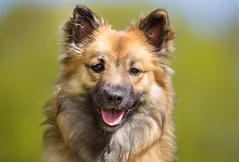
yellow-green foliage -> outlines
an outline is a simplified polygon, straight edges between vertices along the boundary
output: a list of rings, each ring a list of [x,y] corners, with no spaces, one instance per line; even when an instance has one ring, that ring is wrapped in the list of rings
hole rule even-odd
[[[42,136],[43,126],[39,125],[44,119],[42,108],[45,102],[51,94],[52,86],[57,75],[59,68],[57,61],[58,54],[60,53],[60,41],[58,26],[64,20],[71,14],[71,7],[64,11],[58,8],[53,9],[28,6],[24,6],[5,15],[0,22],[0,73],[1,77],[0,82],[0,162],[39,162],[42,148]],[[236,66],[236,47],[227,43],[233,41],[233,37],[226,37],[222,39],[221,34],[216,41],[208,38],[205,34],[199,38],[193,35],[189,27],[179,19],[177,20],[171,20],[174,26],[179,29],[180,35],[175,42],[176,46],[175,58],[172,65],[176,72],[173,80],[176,93],[177,93],[175,115],[179,150],[178,154],[180,162],[236,162],[238,151],[238,141],[236,141],[238,134],[238,104],[237,100],[238,82],[238,70]],[[132,6],[115,8],[109,7],[101,7],[93,6],[94,10],[99,13],[111,22],[115,28],[122,29],[133,18],[138,18],[138,14],[140,10],[147,12],[155,8],[149,7]]]

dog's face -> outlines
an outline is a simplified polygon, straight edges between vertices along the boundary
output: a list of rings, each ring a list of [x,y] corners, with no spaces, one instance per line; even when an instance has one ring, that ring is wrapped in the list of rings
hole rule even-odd
[[[152,70],[150,66],[152,64],[152,60],[146,55],[150,55],[146,48],[149,48],[146,43],[139,38],[136,37],[135,33],[131,32],[121,32],[113,31],[110,29],[105,29],[106,31],[97,32],[96,40],[89,44],[90,51],[87,51],[88,57],[85,62],[87,69],[86,69],[90,75],[92,81],[94,91],[91,94],[92,101],[96,109],[106,125],[112,127],[119,126],[131,115],[132,115],[142,101],[141,98],[151,84],[150,82],[152,75]]]
[[[69,96],[74,96],[81,95],[86,96],[92,106],[89,106],[88,109],[93,109],[97,115],[95,120],[99,121],[101,126],[107,130],[111,131],[116,129],[123,125],[128,120],[130,121],[132,116],[136,115],[139,107],[145,104],[153,104],[154,100],[158,100],[163,103],[167,102],[170,89],[169,72],[170,68],[167,65],[168,57],[168,53],[171,49],[171,41],[174,37],[174,33],[169,24],[167,15],[164,10],[156,10],[144,18],[140,19],[138,23],[129,26],[126,31],[116,31],[111,29],[111,26],[100,20],[96,14],[84,6],[76,6],[72,17],[64,24],[63,29],[65,38],[64,42],[65,48],[64,54],[61,61],[63,65],[62,72],[60,79],[60,89]],[[153,112],[155,110],[148,110]]]

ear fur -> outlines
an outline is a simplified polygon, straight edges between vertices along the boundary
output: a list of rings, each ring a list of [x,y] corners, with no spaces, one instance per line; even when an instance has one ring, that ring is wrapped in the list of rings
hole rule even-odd
[[[68,20],[64,23],[62,28],[63,34],[63,41],[65,48],[64,55],[61,56],[60,61],[63,63],[67,62],[71,56],[71,55],[75,53],[74,51],[78,52],[76,53],[81,53],[81,44],[91,39],[95,30],[102,24],[100,21],[98,16],[92,10],[87,7],[83,5],[76,5],[75,9],[74,7],[73,13],[69,20]]]
[[[161,9],[156,9],[147,16],[139,21],[138,27],[144,34],[147,39],[148,43],[154,47],[155,51],[160,51],[166,46],[167,42],[175,38],[176,36],[175,32],[173,30],[170,26],[167,12],[165,10]]]
[[[99,27],[100,23],[98,16],[92,11],[87,7],[83,5],[76,5],[76,7],[74,8],[72,17],[63,25],[63,30],[65,37],[65,42],[68,43],[74,43],[77,45],[78,45],[91,36],[94,31],[95,30]]]

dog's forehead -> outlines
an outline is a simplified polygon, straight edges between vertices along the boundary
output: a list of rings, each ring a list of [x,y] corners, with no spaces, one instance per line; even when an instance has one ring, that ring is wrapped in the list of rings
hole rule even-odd
[[[127,57],[125,58],[133,57],[137,57],[134,59],[144,59],[149,58],[151,53],[149,52],[151,51],[150,47],[146,42],[144,36],[138,31],[119,31],[108,29],[102,29],[96,34],[96,38],[93,44],[93,49],[97,50],[100,53],[104,53],[111,57],[118,58],[122,58]]]

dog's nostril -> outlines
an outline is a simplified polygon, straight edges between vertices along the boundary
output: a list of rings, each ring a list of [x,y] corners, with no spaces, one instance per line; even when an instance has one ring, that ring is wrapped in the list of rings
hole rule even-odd
[[[122,102],[123,98],[122,96],[116,93],[117,94],[108,94],[106,98],[109,102],[115,102],[119,103]]]
[[[109,101],[112,101],[113,99],[112,95],[111,97],[110,95],[108,98]]]
[[[120,96],[119,95],[116,99],[117,102],[121,102],[122,101],[122,97]]]

